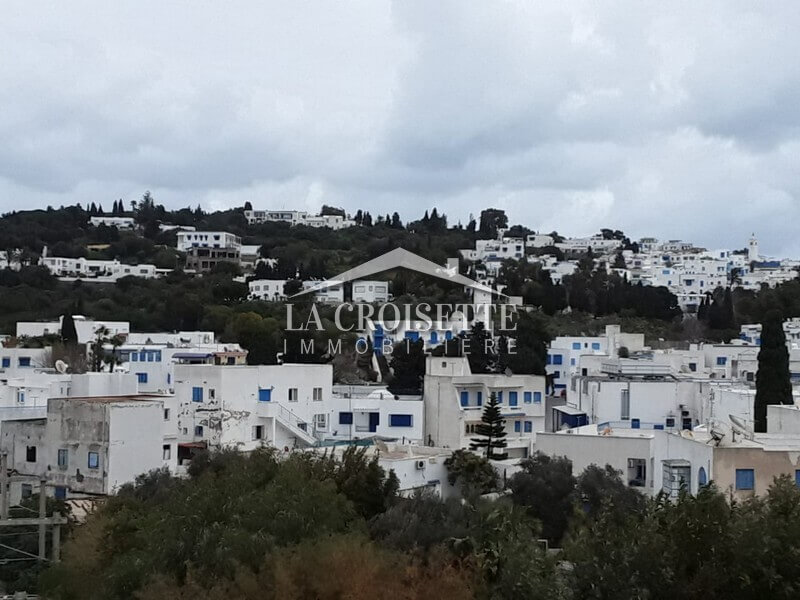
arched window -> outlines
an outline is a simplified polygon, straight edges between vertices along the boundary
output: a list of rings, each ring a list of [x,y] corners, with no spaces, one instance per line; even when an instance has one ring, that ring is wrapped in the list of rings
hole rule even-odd
[[[703,486],[707,484],[707,476],[704,467],[700,467],[698,474],[698,482],[699,486]]]

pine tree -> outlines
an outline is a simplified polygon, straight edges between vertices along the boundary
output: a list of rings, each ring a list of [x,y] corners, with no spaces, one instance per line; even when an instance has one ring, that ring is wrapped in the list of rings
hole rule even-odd
[[[503,449],[507,447],[505,427],[505,421],[501,414],[496,394],[492,393],[484,409],[480,423],[475,426],[475,434],[480,437],[472,438],[470,449],[474,451],[485,448],[485,455],[487,459],[502,460],[506,459],[508,455]]]
[[[755,432],[767,432],[767,405],[793,404],[792,390],[789,367],[789,354],[787,349],[782,317],[778,311],[769,311],[762,322],[761,345],[758,357],[758,371],[756,377],[756,393],[754,410],[755,414]]]

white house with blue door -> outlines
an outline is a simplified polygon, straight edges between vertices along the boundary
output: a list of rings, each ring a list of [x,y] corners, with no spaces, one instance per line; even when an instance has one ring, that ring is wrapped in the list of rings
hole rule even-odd
[[[471,374],[467,358],[427,357],[423,397],[425,404],[425,444],[451,448],[467,448],[475,434],[475,426],[480,422],[485,404],[494,393],[501,406],[501,413],[505,420],[506,439],[509,458],[522,458],[528,456],[535,441],[537,432],[544,430],[545,420],[545,377],[533,375]]]
[[[328,415],[327,419],[318,418],[315,429],[317,436],[323,441],[357,440],[374,437],[396,441],[400,443],[423,443],[424,406],[422,396],[395,396],[384,387],[366,386],[335,386],[332,398],[325,403]]]

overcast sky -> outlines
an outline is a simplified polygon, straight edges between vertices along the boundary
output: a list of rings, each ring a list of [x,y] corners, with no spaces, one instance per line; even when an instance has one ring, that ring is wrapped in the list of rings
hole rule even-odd
[[[423,2],[368,0],[357,2],[64,2],[38,3],[4,1],[0,23],[0,210],[67,204],[137,199],[148,188],[168,208],[201,204],[206,210],[238,206],[249,200],[258,208],[316,209],[324,203],[381,214],[397,210],[405,220],[435,206],[456,223],[490,205],[506,209],[512,222],[569,235],[588,234],[608,225],[632,235],[687,239],[709,247],[743,247],[754,230],[767,254],[800,257],[800,2],[715,2],[614,4],[614,10],[600,10],[599,2]]]

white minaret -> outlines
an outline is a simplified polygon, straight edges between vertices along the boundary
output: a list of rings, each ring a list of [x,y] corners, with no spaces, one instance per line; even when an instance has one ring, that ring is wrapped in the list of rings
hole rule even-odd
[[[748,261],[756,261],[760,260],[758,241],[753,233],[749,240],[748,253]]]

